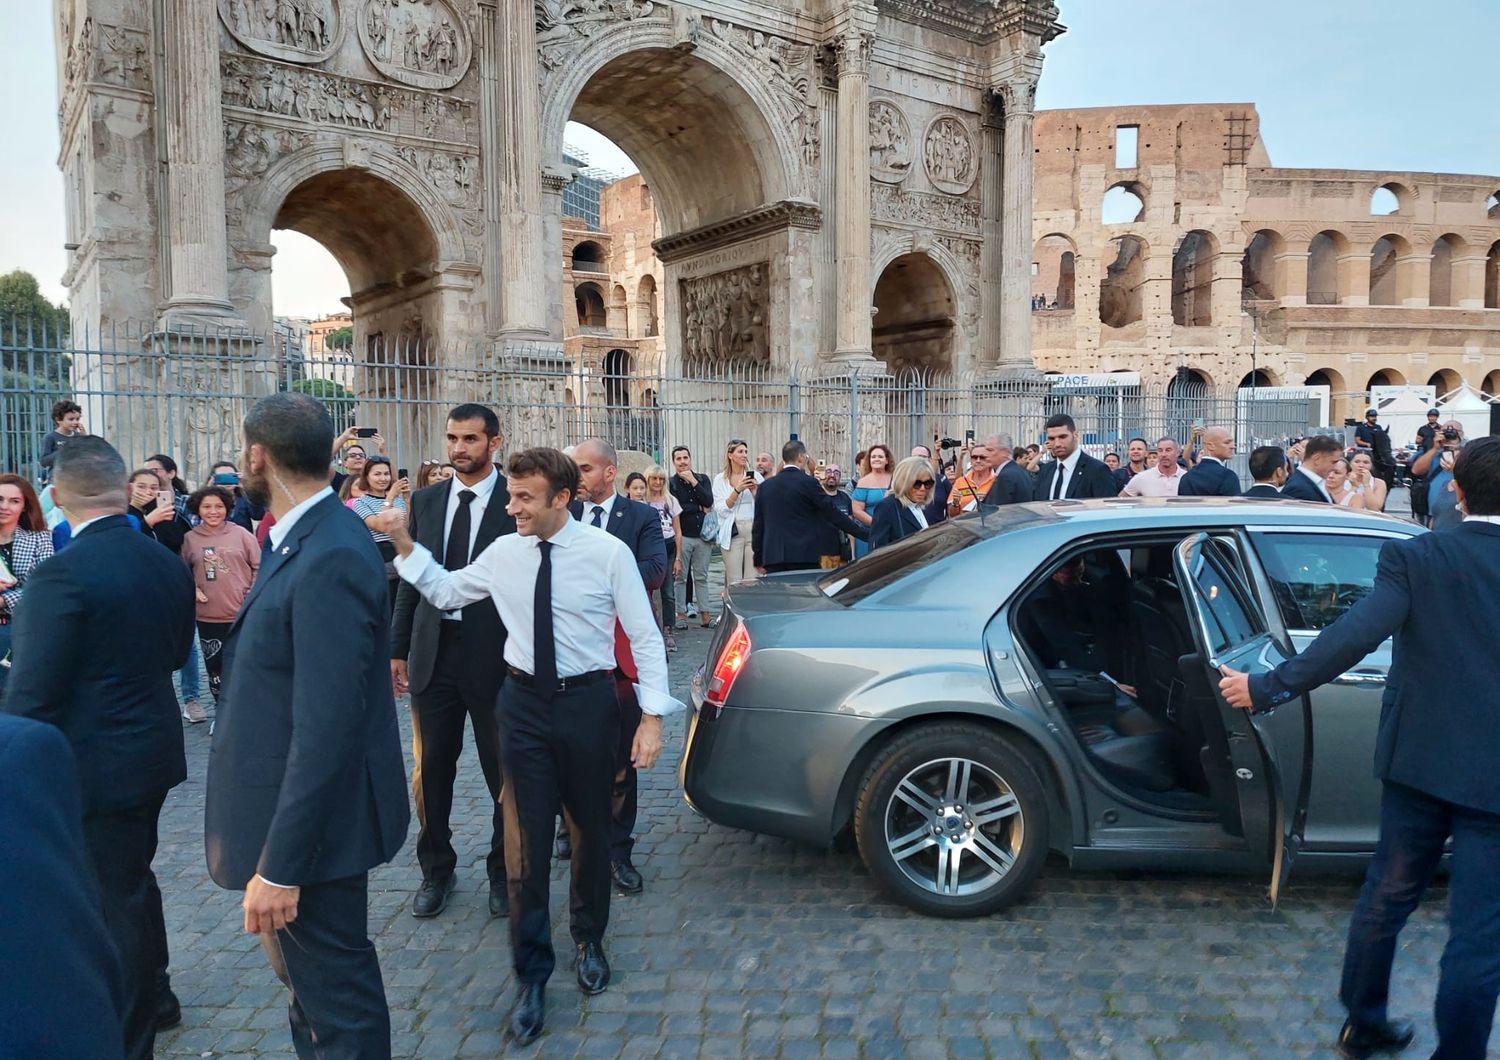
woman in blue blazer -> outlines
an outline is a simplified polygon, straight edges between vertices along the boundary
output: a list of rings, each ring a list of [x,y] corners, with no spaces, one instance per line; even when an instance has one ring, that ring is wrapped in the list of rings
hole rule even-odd
[[[930,502],[935,486],[934,473],[930,462],[920,457],[911,457],[899,462],[893,475],[891,492],[874,509],[870,540],[872,550],[902,539],[927,528],[928,522],[923,510]]]

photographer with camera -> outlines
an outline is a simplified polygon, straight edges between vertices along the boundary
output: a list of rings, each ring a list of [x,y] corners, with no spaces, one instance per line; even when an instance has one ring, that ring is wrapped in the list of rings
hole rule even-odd
[[[1458,453],[1465,444],[1462,425],[1456,420],[1449,420],[1435,434],[1436,444],[1421,455],[1412,463],[1413,497],[1420,490],[1426,499],[1428,517],[1425,524],[1434,530],[1447,529],[1462,523],[1463,515],[1456,509],[1457,499],[1454,489],[1453,468]]]

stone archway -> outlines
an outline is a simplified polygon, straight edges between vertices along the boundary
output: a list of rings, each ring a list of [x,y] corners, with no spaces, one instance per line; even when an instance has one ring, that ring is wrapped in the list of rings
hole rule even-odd
[[[931,257],[921,252],[910,252],[895,258],[881,272],[875,288],[873,336],[875,356],[892,372],[914,371],[929,375],[953,369],[957,322],[956,299],[949,279]]]

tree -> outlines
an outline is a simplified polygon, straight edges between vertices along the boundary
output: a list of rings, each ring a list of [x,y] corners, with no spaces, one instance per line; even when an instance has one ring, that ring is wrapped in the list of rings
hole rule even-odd
[[[316,398],[325,404],[337,430],[342,431],[353,424],[353,420],[356,396],[338,383],[328,379],[318,378],[306,378],[292,383],[288,389],[293,392],[310,396]]]
[[[353,347],[353,331],[352,326],[344,326],[329,333],[325,341],[325,349],[330,350],[347,351]]]
[[[41,292],[37,279],[27,271],[17,269],[0,277],[0,342],[13,343],[28,344],[28,330],[31,344],[57,346],[68,333],[69,315],[65,307],[51,303]]]

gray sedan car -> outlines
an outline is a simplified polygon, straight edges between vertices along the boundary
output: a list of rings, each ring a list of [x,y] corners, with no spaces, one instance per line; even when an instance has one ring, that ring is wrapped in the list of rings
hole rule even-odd
[[[969,917],[998,910],[1022,896],[1052,850],[1082,868],[1190,867],[1268,872],[1274,901],[1296,857],[1328,863],[1367,857],[1375,848],[1379,795],[1372,754],[1389,657],[1388,643],[1329,686],[1262,716],[1233,710],[1217,695],[1218,666],[1260,672],[1291,656],[1372,589],[1381,545],[1423,530],[1402,520],[1323,505],[1244,499],[1182,498],[1040,503],[994,509],[941,524],[832,573],[773,577],[733,586],[707,661],[694,680],[694,710],[681,769],[686,796],[698,813],[725,825],[827,845],[851,829],[868,870],[891,895],[920,912]]]

